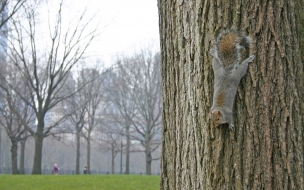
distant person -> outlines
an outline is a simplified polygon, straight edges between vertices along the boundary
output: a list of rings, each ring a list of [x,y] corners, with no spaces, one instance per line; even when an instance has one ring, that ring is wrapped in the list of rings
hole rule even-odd
[[[87,166],[85,166],[83,172],[85,174],[89,173],[88,172],[88,170]]]
[[[58,164],[54,164],[54,175],[58,175],[59,171],[59,167],[56,165]]]

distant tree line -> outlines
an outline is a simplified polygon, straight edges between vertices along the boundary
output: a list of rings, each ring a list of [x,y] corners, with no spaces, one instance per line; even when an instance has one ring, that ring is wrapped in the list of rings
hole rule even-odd
[[[7,39],[8,44],[7,61],[0,71],[0,126],[6,133],[11,142],[12,174],[24,173],[24,151],[26,142],[29,137],[35,140],[32,174],[42,174],[43,144],[45,138],[51,137],[62,141],[67,133],[76,136],[75,174],[81,173],[80,162],[80,142],[83,138],[87,144],[86,163],[90,174],[91,144],[96,143],[105,151],[111,151],[112,161],[112,173],[114,173],[114,161],[118,152],[124,152],[126,160],[124,173],[129,174],[130,154],[134,152],[143,152],[146,159],[146,174],[151,174],[151,162],[160,158],[151,154],[160,147],[161,139],[160,133],[161,127],[161,105],[160,82],[160,54],[154,51],[152,47],[147,47],[142,49],[130,56],[118,56],[112,67],[102,70],[101,61],[85,58],[85,52],[91,43],[99,33],[97,26],[89,30],[90,20],[84,20],[85,10],[65,29],[63,25],[62,13],[64,2],[60,2],[55,18],[49,19],[47,34],[42,37],[38,35],[40,19],[38,10],[43,2],[30,1],[24,2],[18,1],[18,12],[14,11],[12,16],[6,21],[10,32]],[[18,145],[21,147],[19,165],[18,169]],[[41,46],[40,41],[46,41],[45,46]],[[47,15],[51,17],[55,15]]]

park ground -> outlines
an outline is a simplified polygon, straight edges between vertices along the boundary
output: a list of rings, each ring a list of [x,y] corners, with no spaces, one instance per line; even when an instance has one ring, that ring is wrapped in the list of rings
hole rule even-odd
[[[160,188],[160,176],[131,175],[0,175],[0,190],[40,190],[50,190],[48,189],[67,190],[71,189],[75,190],[79,189],[84,190],[90,190],[94,189],[99,190],[155,190]]]

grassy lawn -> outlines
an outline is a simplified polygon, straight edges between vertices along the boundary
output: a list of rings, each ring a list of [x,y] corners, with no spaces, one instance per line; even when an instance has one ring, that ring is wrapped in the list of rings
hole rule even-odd
[[[57,176],[51,175],[0,175],[0,190],[51,190],[55,189],[60,190],[70,189],[77,190],[75,189],[87,190],[91,189],[102,190],[155,190],[160,188],[159,182],[160,180],[160,176],[152,176],[130,175],[55,175]]]

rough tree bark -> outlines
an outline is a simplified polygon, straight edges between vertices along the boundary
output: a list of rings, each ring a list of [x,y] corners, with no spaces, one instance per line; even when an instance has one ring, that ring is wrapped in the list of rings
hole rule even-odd
[[[226,1],[180,0],[164,1],[158,0],[160,23],[160,30],[162,61],[163,111],[163,127],[161,189],[294,189],[304,189],[303,148],[303,117],[304,113],[303,98],[303,72],[304,24],[303,1],[283,0],[268,0],[262,1],[252,0],[242,1],[238,0]],[[211,127],[208,115],[212,103],[213,87],[213,74],[209,52],[218,33],[223,29],[228,29],[233,27],[254,38],[254,44],[249,53],[257,55],[255,61],[249,65],[248,73],[242,80],[237,93],[234,111],[235,127],[232,131],[225,124],[216,129]]]

